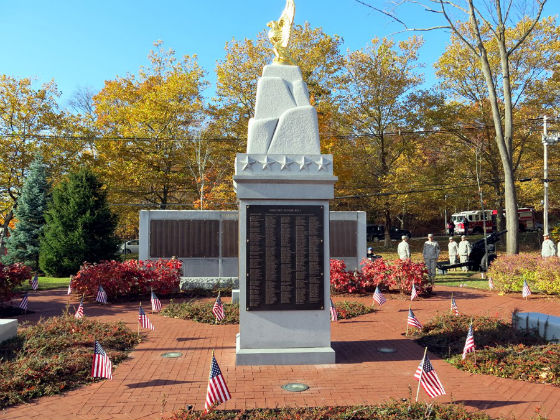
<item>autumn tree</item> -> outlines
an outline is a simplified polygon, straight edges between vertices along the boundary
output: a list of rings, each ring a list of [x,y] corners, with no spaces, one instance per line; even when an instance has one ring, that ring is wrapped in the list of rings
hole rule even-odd
[[[129,75],[106,82],[104,87],[93,99],[93,103],[96,126],[103,138],[95,142],[99,172],[108,185],[112,201],[123,204],[148,204],[164,210],[175,203],[190,205],[196,197],[195,184],[185,164],[191,157],[189,149],[198,134],[204,119],[204,107],[202,93],[207,83],[204,79],[204,72],[197,63],[196,56],[187,56],[177,59],[173,50],[165,50],[161,42],[156,42],[156,49],[149,54],[150,66],[141,68],[137,75]],[[137,213],[138,208],[128,207],[132,212]]]
[[[34,87],[31,80],[27,78],[19,79],[4,75],[0,75],[0,163],[0,224],[0,247],[0,253],[3,254],[4,240],[8,227],[14,216],[14,211],[30,164],[36,153],[42,152],[47,162],[58,145],[46,138],[38,137],[38,135],[53,133],[60,124],[62,116],[56,103],[59,93],[53,81],[38,88]]]
[[[445,28],[450,30],[476,60],[482,77],[482,82],[486,91],[486,100],[490,107],[495,134],[494,138],[499,154],[503,170],[507,236],[507,253],[514,254],[518,252],[518,231],[517,198],[514,170],[514,92],[515,86],[512,82],[512,57],[525,45],[531,41],[533,32],[540,19],[546,0],[524,0],[520,1],[506,0],[479,1],[475,0],[407,0],[398,3],[408,5],[413,4],[422,6],[426,11],[441,15],[442,25],[430,28],[421,28],[425,30]],[[493,42],[496,47],[498,63],[493,66],[491,46]],[[410,28],[393,14],[386,12],[405,25],[405,30],[419,30],[415,28]],[[376,9],[368,1],[356,0],[360,3]],[[519,27],[520,31],[510,31],[515,26]]]
[[[422,43],[421,39],[414,37],[395,45],[393,41],[386,39],[373,39],[366,48],[352,52],[346,57],[346,74],[340,92],[339,99],[345,120],[345,127],[351,135],[355,136],[352,147],[359,151],[361,159],[359,171],[363,172],[362,178],[370,181],[371,191],[378,192],[386,191],[391,185],[388,178],[395,172],[399,158],[412,146],[408,137],[399,135],[398,131],[408,126],[413,90],[423,81],[417,70],[419,65],[417,53]],[[387,246],[390,240],[389,233],[392,224],[391,199],[387,195],[382,201],[385,230],[385,241]]]

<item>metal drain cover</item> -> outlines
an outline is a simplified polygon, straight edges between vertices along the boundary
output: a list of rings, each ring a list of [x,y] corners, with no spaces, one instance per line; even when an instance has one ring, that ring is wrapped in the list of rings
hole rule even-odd
[[[395,348],[385,347],[380,347],[382,348],[377,348],[377,351],[381,353],[395,353],[396,351],[396,349]]]
[[[308,385],[301,383],[290,383],[282,385],[282,389],[283,389],[290,392],[300,392],[305,391],[310,388],[309,387]]]
[[[177,358],[182,356],[182,353],[180,352],[165,352],[167,353],[162,353],[161,356],[165,358]]]

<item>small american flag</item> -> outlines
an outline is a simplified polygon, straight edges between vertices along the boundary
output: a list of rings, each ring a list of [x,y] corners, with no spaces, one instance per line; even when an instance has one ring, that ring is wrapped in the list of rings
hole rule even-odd
[[[231,395],[223,377],[218,364],[213,353],[211,363],[205,406],[205,411],[207,412],[215,406],[228,400],[231,399]]]
[[[422,325],[415,316],[412,310],[410,308],[409,310],[407,322],[408,325],[421,329],[423,328]]]
[[[139,316],[138,320],[142,328],[150,329],[151,330],[155,330],[155,328],[148,318],[144,311],[142,307],[140,305],[139,310]]]
[[[28,307],[28,293],[25,293],[25,294],[22,299],[19,305],[19,308],[24,310],[27,311]]]
[[[225,317],[224,309],[219,293],[213,306],[212,311],[215,317],[218,322],[224,319]]]
[[[338,316],[336,308],[331,297],[330,302],[330,312],[331,322],[337,322],[338,318]]]
[[[450,308],[452,313],[453,313],[457,316],[459,315],[459,311],[456,303],[454,297],[452,297],[451,300],[451,308]]]
[[[489,276],[488,279],[488,284],[489,290],[493,290],[495,288],[494,283],[492,277]]]
[[[77,319],[83,318],[84,316],[83,298],[82,296],[82,298],[74,316]]]
[[[105,304],[107,304],[107,295],[102,286],[100,285],[99,285],[96,301]]]
[[[374,292],[373,296],[373,300],[378,303],[379,306],[383,305],[386,301],[386,299],[384,296],[380,291],[378,286],[377,286]]]
[[[162,309],[162,305],[161,302],[153,291],[151,291],[151,298],[152,312],[158,312]]]
[[[427,355],[420,363],[413,377],[420,382],[420,384],[429,396],[433,398],[437,396],[446,394],[444,388],[437,375]]]
[[[528,296],[532,294],[532,293],[526,281],[527,280],[524,280],[522,292],[522,296],[523,298],[527,298]]]
[[[474,338],[473,334],[472,323],[470,324],[465,344],[463,351],[462,357],[463,361],[465,359],[467,354],[475,351],[475,347]]]
[[[418,297],[418,293],[414,283],[412,284],[411,295],[411,301]]]
[[[112,379],[112,364],[109,358],[99,343],[95,340],[94,353],[92,367],[92,377],[98,377],[103,378]]]
[[[39,285],[38,284],[38,273],[35,273],[35,274],[31,282],[31,285],[33,290],[37,290]]]

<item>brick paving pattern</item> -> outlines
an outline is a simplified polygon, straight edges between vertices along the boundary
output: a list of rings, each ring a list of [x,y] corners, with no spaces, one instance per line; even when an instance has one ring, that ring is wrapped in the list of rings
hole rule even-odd
[[[412,377],[424,352],[422,348],[404,336],[409,298],[392,298],[389,294],[387,303],[377,312],[332,324],[332,345],[336,352],[337,363],[333,365],[287,366],[235,366],[235,336],[238,331],[238,325],[210,325],[149,315],[156,328],[131,354],[129,358],[114,369],[112,381],[105,380],[53,397],[47,397],[0,412],[0,419],[36,419],[47,420],[84,419],[153,419],[190,405],[202,410],[204,404],[211,353],[213,349],[233,398],[219,407],[225,409],[267,407],[372,404],[392,398],[409,398],[411,392],[415,395],[417,383]],[[456,369],[431,353],[430,358],[448,394],[435,400],[439,402],[458,402],[473,410],[483,410],[492,416],[510,419],[534,419],[537,409],[549,420],[560,419],[560,388],[549,385],[535,384],[483,375],[475,375]],[[452,291],[460,311],[465,314],[498,316],[509,320],[514,309],[560,315],[560,300],[533,295],[527,302],[519,294],[503,296],[484,291],[439,286],[432,298],[413,301],[413,310],[421,322],[427,322],[435,313],[448,311]],[[38,312],[19,318],[33,321],[40,317],[59,314],[69,300],[64,290],[34,292],[30,299],[30,310]],[[85,307],[86,316],[105,321],[123,320],[135,331],[137,327],[137,303],[106,305],[88,303]],[[289,382],[303,382],[310,386],[309,391],[292,393],[282,390],[281,385]],[[163,359],[160,354],[170,351],[182,352],[182,356],[175,359]],[[372,298],[334,297],[334,302],[341,300],[358,300],[371,305]],[[395,347],[396,353],[379,353],[381,347]],[[428,401],[429,397],[421,390],[421,399]],[[71,313],[78,301],[72,297]]]

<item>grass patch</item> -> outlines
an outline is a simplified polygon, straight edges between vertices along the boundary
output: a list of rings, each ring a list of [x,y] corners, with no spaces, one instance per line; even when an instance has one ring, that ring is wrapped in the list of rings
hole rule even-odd
[[[210,420],[271,420],[275,419],[290,420],[373,420],[377,419],[390,420],[434,420],[438,419],[455,420],[492,420],[487,414],[480,412],[476,413],[467,411],[463,406],[454,404],[447,405],[434,403],[411,402],[391,400],[380,404],[363,406],[325,407],[290,408],[238,410],[214,410],[205,415],[200,411],[188,410],[181,410],[165,420],[193,420],[202,418]]]
[[[0,344],[0,409],[29,401],[42,396],[58,394],[62,392],[93,381],[91,370],[94,340],[98,340],[115,365],[124,360],[138,341],[137,335],[122,323],[103,323],[85,318],[77,320],[70,314],[40,320],[36,325],[24,325],[19,328],[17,336]]]
[[[38,290],[47,290],[63,288],[67,288],[70,281],[69,277],[64,277],[60,278],[56,277],[38,277],[38,286],[39,284]],[[32,290],[30,281],[25,281],[23,284],[14,289],[16,291],[27,291]]]
[[[470,271],[465,272],[461,271],[451,272],[453,271],[449,271],[444,275],[436,275],[435,285],[439,285],[455,287],[464,287],[480,289],[485,290],[489,290],[488,283],[488,279],[481,279],[480,274]],[[472,278],[474,274],[477,274],[477,277]]]
[[[422,330],[414,333],[420,345],[427,346],[430,351],[439,355],[455,366],[468,372],[487,374],[501,377],[555,385],[560,387],[560,344],[547,344],[544,339],[521,330],[514,329],[510,323],[496,318],[486,317],[472,317],[476,354],[470,353],[464,361],[461,357],[471,317],[464,315],[456,316],[447,314],[436,316],[426,324]]]
[[[172,318],[183,319],[204,323],[215,324],[215,318],[212,309],[215,302],[207,302],[203,303],[190,301],[181,303],[176,303],[172,300],[165,306],[160,313],[164,316]],[[350,319],[362,315],[375,312],[375,308],[353,301],[343,301],[335,303],[338,315],[338,319]],[[239,304],[224,304],[225,319],[219,322],[221,324],[239,324]]]

